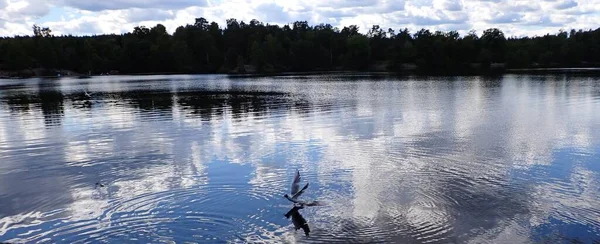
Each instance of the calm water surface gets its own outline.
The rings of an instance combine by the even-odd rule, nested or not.
[[[529,76],[430,78],[401,78],[359,75],[297,76],[258,78],[230,78],[226,76],[119,76],[84,79],[56,79],[0,80],[0,242],[88,243],[237,242],[321,242],[482,243],[594,242],[600,239],[600,78],[580,76]],[[292,205],[281,196],[289,192],[291,179],[297,168],[310,185],[303,198],[325,201],[327,206],[307,208],[301,211],[313,230],[309,238],[294,230],[290,221],[283,216]]]

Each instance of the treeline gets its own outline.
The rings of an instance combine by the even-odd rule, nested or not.
[[[600,29],[585,31],[573,31],[534,37],[508,38],[499,29],[488,29],[480,36],[473,31],[462,37],[456,31],[444,32],[423,29],[411,34],[407,29],[396,31],[392,29],[385,30],[376,25],[362,35],[357,26],[350,26],[339,29],[327,24],[311,26],[305,21],[299,21],[283,26],[264,24],[256,20],[247,23],[233,19],[228,19],[224,28],[203,18],[197,18],[194,24],[179,27],[171,36],[161,24],[151,28],[140,26],[129,33],[118,35],[78,36],[53,36],[48,28],[33,27],[33,36],[20,36],[0,39],[0,70],[11,71],[36,68],[49,70],[58,69],[72,70],[81,73],[107,73],[114,70],[123,73],[155,73],[159,72],[198,73],[265,72],[347,70],[373,70],[402,71],[412,67],[426,72],[461,72],[476,68],[485,69],[497,64],[510,68],[546,67],[578,67],[600,66]]]

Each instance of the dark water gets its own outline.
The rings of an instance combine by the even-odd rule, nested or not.
[[[600,239],[600,78],[580,76],[524,76],[444,78],[402,78],[353,76],[298,76],[236,79],[219,76],[98,77],[90,79],[18,80],[0,80],[0,242],[96,243],[233,242],[311,242],[490,243],[592,242]],[[327,206],[306,208],[301,211],[312,229],[310,238],[294,230],[290,221],[283,216],[292,205],[281,196],[288,193],[292,176],[297,168],[310,185],[303,198],[325,201]],[[87,98],[83,90],[93,93]]]

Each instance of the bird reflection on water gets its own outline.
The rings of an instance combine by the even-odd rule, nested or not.
[[[285,217],[289,219],[291,217],[292,222],[294,225],[295,230],[303,229],[304,232],[306,236],[309,236],[310,230],[310,228],[305,218],[300,214],[299,210],[304,208],[304,206],[293,205],[295,206],[289,211],[285,215]]]

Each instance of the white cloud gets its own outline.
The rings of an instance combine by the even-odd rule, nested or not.
[[[177,0],[173,1],[161,0],[89,1],[67,0],[0,0],[0,35],[5,36],[30,34],[32,24],[51,27],[56,34],[91,34],[128,32],[138,25],[152,25],[163,23],[171,33],[179,26],[193,23],[195,18],[204,17],[223,26],[227,18],[234,18],[247,22],[254,18],[266,23],[283,25],[304,19],[311,24],[328,23],[338,27],[351,24],[359,25],[361,32],[365,32],[375,23],[385,29],[407,28],[413,32],[422,28],[428,28],[434,30],[457,30],[463,34],[471,29],[482,30],[494,27],[501,28],[508,36],[519,35],[538,35],[570,28],[596,29],[600,12],[599,0],[564,0],[535,2],[520,0],[513,1],[497,0],[386,0],[350,1],[334,0],[328,1],[306,0],[275,1],[271,0],[243,0],[227,1],[205,0]]]
[[[437,0],[439,1],[434,1],[434,6],[435,6],[442,9],[450,11],[460,11],[463,9],[463,5],[461,1],[457,0]]]
[[[275,3],[265,3],[258,5],[255,9],[255,10],[258,14],[259,12],[261,16],[260,20],[266,22],[285,22],[290,19],[289,18],[289,14],[285,12],[283,6],[281,6]]]
[[[11,14],[12,17],[23,17],[27,16],[36,17],[40,17],[44,16],[49,13],[49,8],[48,4],[44,1],[34,0],[29,0],[25,1],[12,2],[7,8],[12,9]]]
[[[520,22],[523,15],[519,13],[509,13],[499,12],[494,16],[489,19],[489,23],[498,24],[507,23]]]
[[[558,9],[567,9],[572,8],[577,6],[579,4],[576,1],[572,0],[566,0],[568,1],[564,1],[557,4],[554,6]]]
[[[511,12],[534,12],[540,10],[540,6],[537,2],[525,1],[510,1],[512,2],[508,2],[508,4],[501,6],[502,11]]]
[[[127,21],[131,22],[152,21],[162,21],[171,19],[174,15],[174,12],[172,10],[152,9],[143,9],[135,8],[133,9],[129,9],[124,11],[124,15],[126,16]]]
[[[203,0],[114,0],[92,1],[70,0],[58,0],[56,5],[61,5],[89,11],[116,10],[134,8],[153,8],[176,9],[180,9],[193,6],[207,6],[209,1]]]

